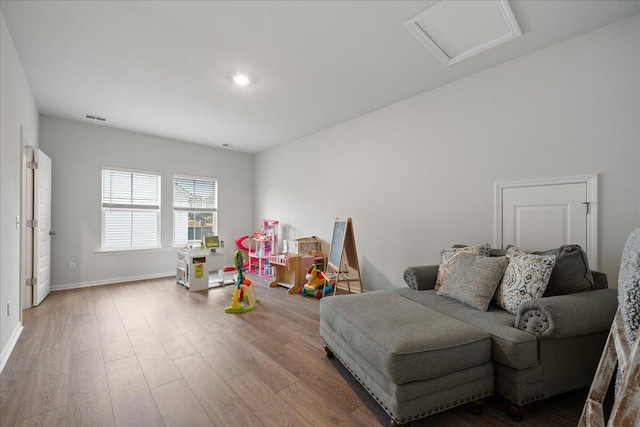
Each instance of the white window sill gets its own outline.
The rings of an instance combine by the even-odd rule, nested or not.
[[[130,249],[100,249],[95,251],[95,255],[118,255],[127,254],[150,253],[175,252],[177,249],[173,247],[162,247],[158,248],[150,248],[140,249],[136,248]]]

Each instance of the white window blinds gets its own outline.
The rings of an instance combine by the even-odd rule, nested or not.
[[[146,209],[159,209],[159,194],[160,176],[141,173],[110,170],[103,170],[103,207],[124,207],[133,208],[140,207]]]
[[[178,176],[174,176],[174,210],[181,210],[192,211],[196,210],[205,211],[215,211],[217,208],[217,181],[212,179],[200,178],[194,178]]]
[[[102,169],[102,176],[103,189],[102,194],[103,227],[103,249],[128,249],[158,247],[160,240],[159,232],[160,204],[160,175],[120,170]]]
[[[174,230],[174,244],[178,245],[201,240],[203,236],[217,234],[218,181],[211,178],[202,178],[176,175],[173,182]]]

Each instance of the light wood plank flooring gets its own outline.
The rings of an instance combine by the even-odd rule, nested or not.
[[[24,330],[0,378],[0,426],[241,426],[376,426],[388,424],[388,417],[338,361],[326,359],[318,334],[319,322],[318,299],[286,294],[285,288],[267,288],[265,279],[250,276],[256,285],[260,303],[252,313],[226,314],[222,311],[230,302],[232,286],[192,294],[169,278],[54,292],[38,307],[24,313]],[[415,422],[414,426],[573,426],[577,424],[586,394],[585,389],[529,405],[524,422],[515,423],[503,412],[500,397],[489,398],[486,412],[478,416],[461,407]]]

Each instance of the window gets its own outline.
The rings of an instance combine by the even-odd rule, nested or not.
[[[174,245],[180,245],[201,240],[202,236],[217,234],[217,180],[210,178],[201,178],[185,176],[174,176],[174,183],[173,188],[174,198],[173,202],[174,208]]]
[[[151,173],[109,169],[102,169],[102,249],[133,249],[152,248],[160,246],[160,175]]]

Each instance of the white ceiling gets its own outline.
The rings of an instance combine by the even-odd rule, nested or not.
[[[108,118],[107,126],[219,147],[226,142],[233,150],[255,153],[318,131],[550,45],[640,12],[640,1],[510,1],[524,36],[445,68],[402,24],[437,1],[269,1],[247,2],[143,1],[4,1],[0,4],[41,113],[81,121],[86,113]],[[245,89],[232,85],[228,76],[239,70],[254,76],[257,83]]]

